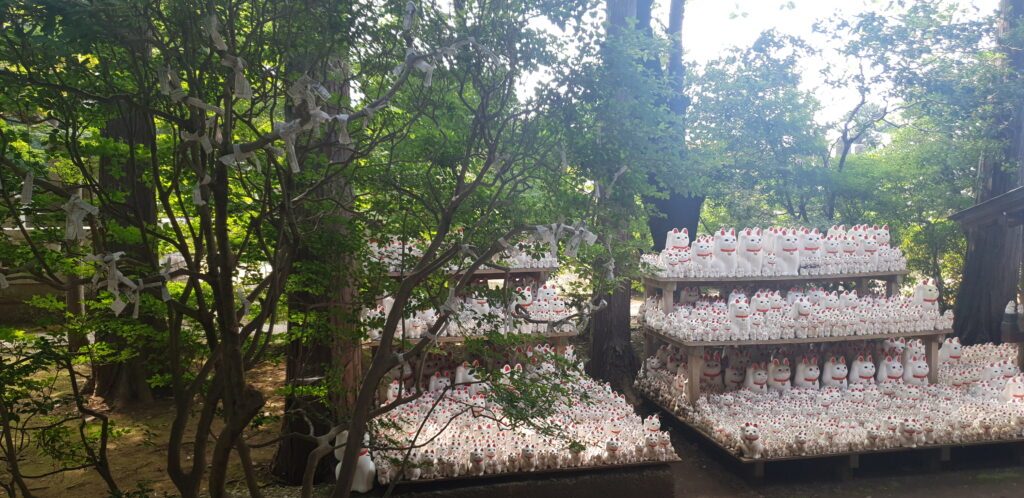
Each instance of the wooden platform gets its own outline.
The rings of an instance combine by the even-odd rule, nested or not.
[[[705,431],[679,416],[645,393],[641,392],[641,396],[649,402],[712,445],[723,453],[728,455],[737,463],[750,466],[749,471],[754,478],[763,478],[765,464],[775,462],[817,460],[832,459],[837,460],[837,473],[841,476],[847,476],[854,469],[859,468],[859,457],[881,454],[923,452],[928,451],[937,452],[937,462],[949,461],[952,449],[974,446],[1001,445],[1018,445],[1018,461],[1024,464],[1024,438],[944,444],[924,444],[915,448],[901,447],[803,455],[798,455],[758,459],[751,459],[735,453]]]
[[[678,454],[674,457],[664,461],[650,461],[591,466],[586,466],[530,471],[506,472],[493,474],[471,475],[464,475],[456,477],[410,480],[403,479],[398,481],[397,487],[413,487],[419,485],[427,485],[440,483],[449,484],[460,484],[478,482],[482,483],[498,479],[530,479],[552,477],[565,474],[599,472],[645,468],[671,464],[680,461]]]
[[[502,269],[492,268],[478,268],[473,274],[473,278],[490,279],[499,279],[507,276],[512,277],[545,277],[549,274],[558,270],[558,267],[545,267],[541,268],[511,268],[507,271]],[[404,278],[411,272],[388,272],[388,276],[392,278]],[[457,276],[465,273],[464,272],[452,272],[448,275]]]
[[[926,360],[929,367],[929,383],[937,383],[939,370],[939,348],[942,340],[951,330],[936,330],[890,334],[877,334],[871,335],[781,339],[737,341],[684,341],[645,326],[643,328],[645,357],[653,356],[657,348],[657,341],[672,344],[679,347],[687,357],[688,376],[692,379],[701,377],[701,369],[705,347],[725,347],[729,346],[742,347],[763,345],[805,344],[812,343],[841,342],[892,339],[903,337],[915,337],[922,338],[925,346]],[[700,394],[700,382],[689,382],[687,386],[687,399],[691,404],[695,403]]]
[[[856,284],[857,288],[863,288],[869,280],[878,280],[886,282],[886,293],[890,296],[896,293],[907,271],[897,272],[878,272],[820,275],[753,276],[747,277],[666,277],[647,275],[642,277],[646,297],[656,297],[660,291],[662,310],[672,310],[675,291],[682,287],[716,287],[724,291],[736,286],[760,286],[774,288],[780,288],[792,285],[828,282],[851,282]]]
[[[900,338],[943,336],[953,333],[951,329],[909,332],[893,334],[856,335],[821,337],[757,340],[732,340],[696,341],[682,340],[644,325],[643,330],[645,334],[655,335],[660,340],[674,344],[681,347],[714,347],[795,344],[864,341]]]
[[[724,286],[741,284],[746,285],[787,283],[792,284],[818,282],[835,282],[854,281],[862,279],[891,280],[901,278],[907,275],[908,271],[898,272],[876,272],[820,275],[791,275],[736,277],[665,277],[649,275],[642,277],[646,280],[658,283],[669,283],[690,284],[694,286]]]

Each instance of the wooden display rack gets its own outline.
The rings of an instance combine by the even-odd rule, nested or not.
[[[557,271],[558,267],[542,267],[540,268],[511,268],[507,270],[495,268],[480,268],[473,272],[472,276],[474,280],[503,280],[504,287],[516,280],[543,284],[551,273]],[[542,340],[551,339],[558,354],[564,353],[568,344],[568,338],[577,336],[576,332],[559,332],[551,334],[517,334]],[[446,337],[438,337],[433,341],[437,344],[460,344],[474,337],[450,336]],[[388,272],[388,278],[402,279],[408,275],[404,272]],[[376,348],[380,346],[380,340],[363,342],[363,347],[370,348]],[[449,274],[452,278],[465,274],[462,272],[454,272]],[[395,343],[403,342],[401,338],[395,337]],[[409,342],[417,339],[404,339]]]
[[[860,457],[878,454],[934,451],[935,464],[950,461],[952,449],[972,446],[993,445],[1015,445],[1017,463],[1024,463],[1024,438],[943,444],[924,444],[915,448],[903,447],[876,449],[867,449],[859,451],[848,451],[807,455],[797,455],[759,459],[751,459],[736,453],[724,446],[704,430],[692,424],[650,397],[644,394],[648,401],[709,442],[721,452],[728,455],[739,464],[749,466],[750,476],[760,479],[764,477],[766,463],[790,461],[834,459],[837,465],[837,474],[843,478],[849,478],[853,470],[859,468]]]
[[[449,484],[479,482],[483,483],[489,481],[506,478],[511,479],[534,479],[542,477],[551,477],[564,474],[595,472],[653,467],[672,464],[681,461],[676,453],[671,458],[661,461],[648,461],[610,464],[604,465],[588,465],[576,467],[569,467],[528,471],[507,472],[487,474],[412,480],[402,479],[396,483],[396,487],[403,488],[412,488],[418,485],[427,485],[433,483],[442,483]]]
[[[929,383],[938,382],[939,362],[939,348],[943,339],[951,330],[933,330],[892,334],[856,335],[829,337],[801,338],[738,341],[688,341],[673,337],[645,326],[643,330],[645,337],[645,358],[654,355],[659,341],[677,346],[686,354],[687,361],[688,379],[700,379],[703,356],[705,347],[747,346],[846,342],[916,337],[921,338],[925,345],[926,356],[929,367]],[[694,405],[700,394],[700,381],[687,383],[687,401]]]
[[[642,278],[646,297],[655,297],[660,290],[662,307],[668,313],[674,304],[674,292],[681,287],[714,287],[726,292],[732,287],[739,285],[755,285],[772,288],[780,288],[793,285],[820,282],[853,282],[858,289],[863,289],[869,280],[880,280],[886,282],[886,295],[891,296],[896,293],[907,271],[898,272],[879,272],[826,275],[798,275],[735,277],[664,277],[648,275]]]
[[[545,282],[550,274],[557,271],[558,267],[545,267],[541,268],[511,268],[507,270],[495,268],[481,268],[473,272],[473,278],[479,280],[493,280],[502,279],[507,282],[513,279],[523,279],[535,282]],[[404,272],[389,272],[388,277],[401,279],[408,275]],[[464,272],[452,272],[451,276],[460,276]]]
[[[674,308],[676,290],[681,287],[717,287],[725,294],[728,288],[740,285],[757,285],[776,288],[799,284],[822,282],[855,282],[858,288],[863,288],[868,280],[881,280],[886,282],[887,296],[895,294],[907,271],[893,272],[879,272],[826,275],[800,275],[733,277],[684,277],[680,278],[652,276],[643,276],[646,297],[654,297],[661,292],[661,309],[668,313]],[[905,337],[921,337],[925,343],[927,360],[930,369],[929,378],[930,383],[937,383],[938,367],[938,351],[942,338],[951,331],[947,330],[926,331],[914,333],[874,335],[735,341],[683,341],[644,326],[645,342],[645,358],[654,355],[658,340],[679,346],[687,356],[688,374],[690,379],[699,379],[701,375],[701,362],[705,347],[773,345],[870,340]],[[687,400],[692,404],[696,402],[700,392],[699,382],[687,382]]]

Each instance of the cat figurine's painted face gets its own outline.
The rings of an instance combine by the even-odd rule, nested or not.
[[[666,243],[665,245],[666,249],[681,249],[689,246],[690,242],[687,228],[681,229],[675,228],[667,232]]]

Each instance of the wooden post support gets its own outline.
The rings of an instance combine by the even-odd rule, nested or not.
[[[898,276],[895,276],[886,280],[886,293],[887,297],[891,297],[897,293],[899,289],[899,281],[902,279]]]
[[[656,352],[657,347],[655,337],[648,330],[645,325],[642,331],[644,343],[644,360],[653,356]]]
[[[652,298],[657,296],[657,288],[649,279],[645,277],[643,281],[644,292],[645,298]]]
[[[926,356],[929,369],[928,379],[930,384],[938,384],[939,364],[939,349],[942,339],[940,335],[933,335],[931,336],[927,336],[924,340],[926,348]]]
[[[564,355],[567,347],[567,337],[559,337],[555,338],[555,344],[556,354],[560,356]]]
[[[750,475],[753,479],[758,480],[763,480],[765,476],[765,461],[757,461],[748,465],[750,465]]]
[[[951,448],[948,446],[941,446],[940,451],[939,458],[940,462],[947,462],[951,460]]]
[[[688,376],[687,383],[687,400],[690,405],[694,405],[699,397],[700,391],[700,383],[702,375],[703,357],[703,347],[686,347]]]
[[[849,465],[851,469],[858,469],[859,467],[859,454],[852,454],[850,455],[849,456]]]
[[[676,287],[676,283],[666,283],[661,287],[662,293],[662,311],[668,314],[674,312],[674,292]]]
[[[845,481],[852,479],[853,461],[851,458],[840,458],[836,460],[835,472],[837,480],[846,482]]]

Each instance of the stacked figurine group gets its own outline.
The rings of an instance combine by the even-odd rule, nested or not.
[[[423,254],[422,250],[415,244],[393,237],[386,242],[382,242],[375,240],[371,240],[369,244],[369,248],[371,260],[380,264],[390,272],[398,273],[411,268],[413,263],[419,259]]]
[[[804,348],[800,350],[737,348],[707,354],[702,361],[700,384],[711,393],[701,396],[693,406],[686,402],[687,370],[682,354],[667,346],[645,361],[637,385],[638,389],[727,448],[747,458],[756,459],[829,454],[929,445],[1017,439],[1024,437],[1024,377],[1013,363],[1016,353],[1015,345],[962,347],[955,339],[946,339],[940,350],[941,365],[938,384],[929,384],[923,345],[917,340],[887,340],[874,345],[834,345],[825,349]]]
[[[663,313],[656,299],[645,301],[638,318],[643,324],[666,335],[688,341],[734,341],[898,334],[952,328],[953,315],[950,309],[940,315],[937,300],[939,291],[931,280],[925,280],[916,286],[912,297],[885,297],[871,296],[859,297],[856,291],[828,292],[821,288],[791,289],[784,297],[780,292],[762,289],[750,294],[742,290],[735,290],[726,298],[702,298],[695,289],[683,289],[681,301],[670,314]]]
[[[565,303],[554,284],[545,284],[538,286],[536,294],[531,287],[516,287],[514,304],[506,307],[491,304],[490,299],[478,293],[452,303],[453,312],[447,325],[438,333],[438,337],[468,337],[483,336],[495,332],[505,335],[512,334],[535,334],[566,333],[575,331],[574,324],[567,320],[573,313],[572,308]],[[398,336],[410,340],[420,339],[437,320],[438,312],[430,308],[413,312],[405,320]],[[367,336],[371,341],[380,339],[381,331],[380,326],[391,311],[393,299],[385,298],[376,308],[364,309],[361,316],[364,323],[368,325]]]
[[[369,244],[370,256],[371,260],[382,265],[388,272],[395,273],[408,272],[424,254],[419,244],[402,240],[398,238],[392,238],[383,243],[373,239]],[[512,245],[494,258],[494,262],[504,267],[515,269],[553,269],[559,266],[557,254],[553,253],[549,246],[542,244],[532,244],[524,242]],[[451,263],[446,270],[451,273],[458,273],[471,263],[472,259],[462,259],[462,266],[456,263]]]
[[[878,272],[898,272],[906,269],[906,261],[900,249],[889,246],[890,236],[888,225],[880,226],[857,225],[847,229],[843,225],[831,227],[825,235],[816,228],[744,228],[738,232],[733,228],[722,228],[710,235],[699,236],[691,242],[687,229],[673,229],[667,233],[665,249],[659,254],[642,255],[642,263],[650,265],[658,276],[672,278],[702,278],[856,274]]]
[[[401,447],[414,446],[408,464],[400,465],[406,450],[378,450],[372,456],[378,480],[383,484],[398,479],[414,480],[538,471],[552,469],[609,465],[645,461],[673,460],[677,458],[667,432],[660,430],[660,423],[655,416],[642,420],[621,395],[614,393],[608,385],[579,374],[565,383],[572,389],[569,398],[555,406],[552,414],[544,420],[536,421],[537,426],[559,427],[563,434],[557,438],[539,433],[528,427],[509,427],[500,409],[489,397],[490,385],[476,380],[473,369],[462,371],[462,377],[433,385],[418,399],[402,405],[387,415],[388,423],[380,426],[376,438]],[[542,360],[502,368],[505,375],[545,376],[554,373],[555,364]],[[575,362],[571,346],[564,357],[571,362]]]

